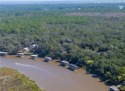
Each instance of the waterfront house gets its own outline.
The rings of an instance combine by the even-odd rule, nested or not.
[[[5,56],[9,53],[5,52],[1,52],[0,50],[0,56]]]
[[[68,67],[69,66],[69,62],[64,60],[62,61],[61,62],[61,66]]]
[[[62,51],[62,54],[66,54],[67,52],[66,51]]]
[[[69,67],[69,69],[73,71],[77,71],[77,70],[79,67],[78,66],[74,64],[70,64]]]
[[[30,51],[29,47],[24,47],[26,48],[22,48],[24,49],[21,51],[26,53]]]
[[[38,57],[38,55],[31,55],[31,59],[37,59]]]
[[[52,61],[52,58],[50,57],[45,57],[45,60],[43,61],[48,62]]]
[[[36,46],[36,45],[34,42],[33,45],[31,47],[33,50]]]
[[[110,89],[110,91],[120,91],[117,86],[111,86]]]
[[[23,57],[24,55],[24,53],[17,53],[17,57]]]

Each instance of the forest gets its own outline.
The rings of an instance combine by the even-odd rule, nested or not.
[[[117,4],[53,4],[37,4],[39,5],[31,4],[22,4],[16,5],[9,4],[11,5],[1,4],[0,7],[0,51],[7,51],[11,55],[16,55],[17,51],[23,49],[21,48],[27,47],[34,43],[37,45],[33,53],[39,54],[39,57],[51,56],[54,59],[62,60],[66,60],[82,68],[86,69],[89,73],[97,74],[100,79],[105,82],[109,85],[117,85],[125,81],[125,8],[121,9],[120,10],[119,5],[125,6],[125,4],[119,4],[121,3]],[[121,86],[121,91],[125,91],[125,86]]]

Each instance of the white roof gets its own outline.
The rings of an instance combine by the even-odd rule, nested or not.
[[[78,66],[74,64],[70,64],[70,66],[77,68],[80,68]]]
[[[119,90],[116,86],[112,86],[109,88],[115,91],[119,91]]]
[[[0,53],[6,53],[8,52],[4,52],[0,51]]]
[[[60,62],[65,63],[69,64],[69,62],[64,60]]]
[[[31,55],[31,57],[38,57],[38,55]]]
[[[52,58],[50,57],[45,57],[45,59],[52,60]]]

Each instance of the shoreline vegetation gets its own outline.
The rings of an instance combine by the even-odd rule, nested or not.
[[[66,60],[72,64],[74,64],[81,68],[87,68],[85,69],[93,74],[95,74],[109,85],[118,85],[124,82],[125,80],[125,51],[125,9],[124,7],[121,9],[119,4],[62,4],[57,4],[53,5],[49,4],[39,5],[31,4],[33,5],[6,5],[2,4],[0,8],[1,13],[0,14],[0,51],[7,51],[11,55],[16,55],[20,51],[29,51],[34,54],[38,54],[39,57],[44,57],[48,56],[53,58],[51,59]],[[125,91],[125,85],[121,88],[121,91]],[[121,6],[125,6],[124,2]]]
[[[46,90],[41,90],[36,84],[35,82],[31,80],[27,77],[25,75],[21,74],[15,70],[10,68],[0,67],[0,85],[1,83],[0,87],[0,91],[44,91]]]

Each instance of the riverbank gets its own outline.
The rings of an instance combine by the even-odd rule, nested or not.
[[[7,56],[5,57],[1,57],[1,66],[4,67],[14,68],[15,69],[29,77],[33,80],[36,81],[37,85],[41,88],[43,88],[47,90],[48,91],[108,91],[109,89],[109,87],[107,86],[97,78],[93,78],[91,74],[86,74],[86,71],[81,69],[80,69],[76,72],[75,72],[68,70],[67,69],[60,66],[59,67],[59,63],[55,61],[53,61],[50,63],[43,62],[44,58],[38,58],[37,60],[33,60],[28,56],[26,56],[22,58],[17,57],[13,56]]]
[[[31,80],[27,77],[24,75],[19,73],[15,70],[8,68],[0,68],[0,83],[1,83],[0,87],[0,91],[44,91],[46,90],[41,90],[36,84],[35,82]]]

